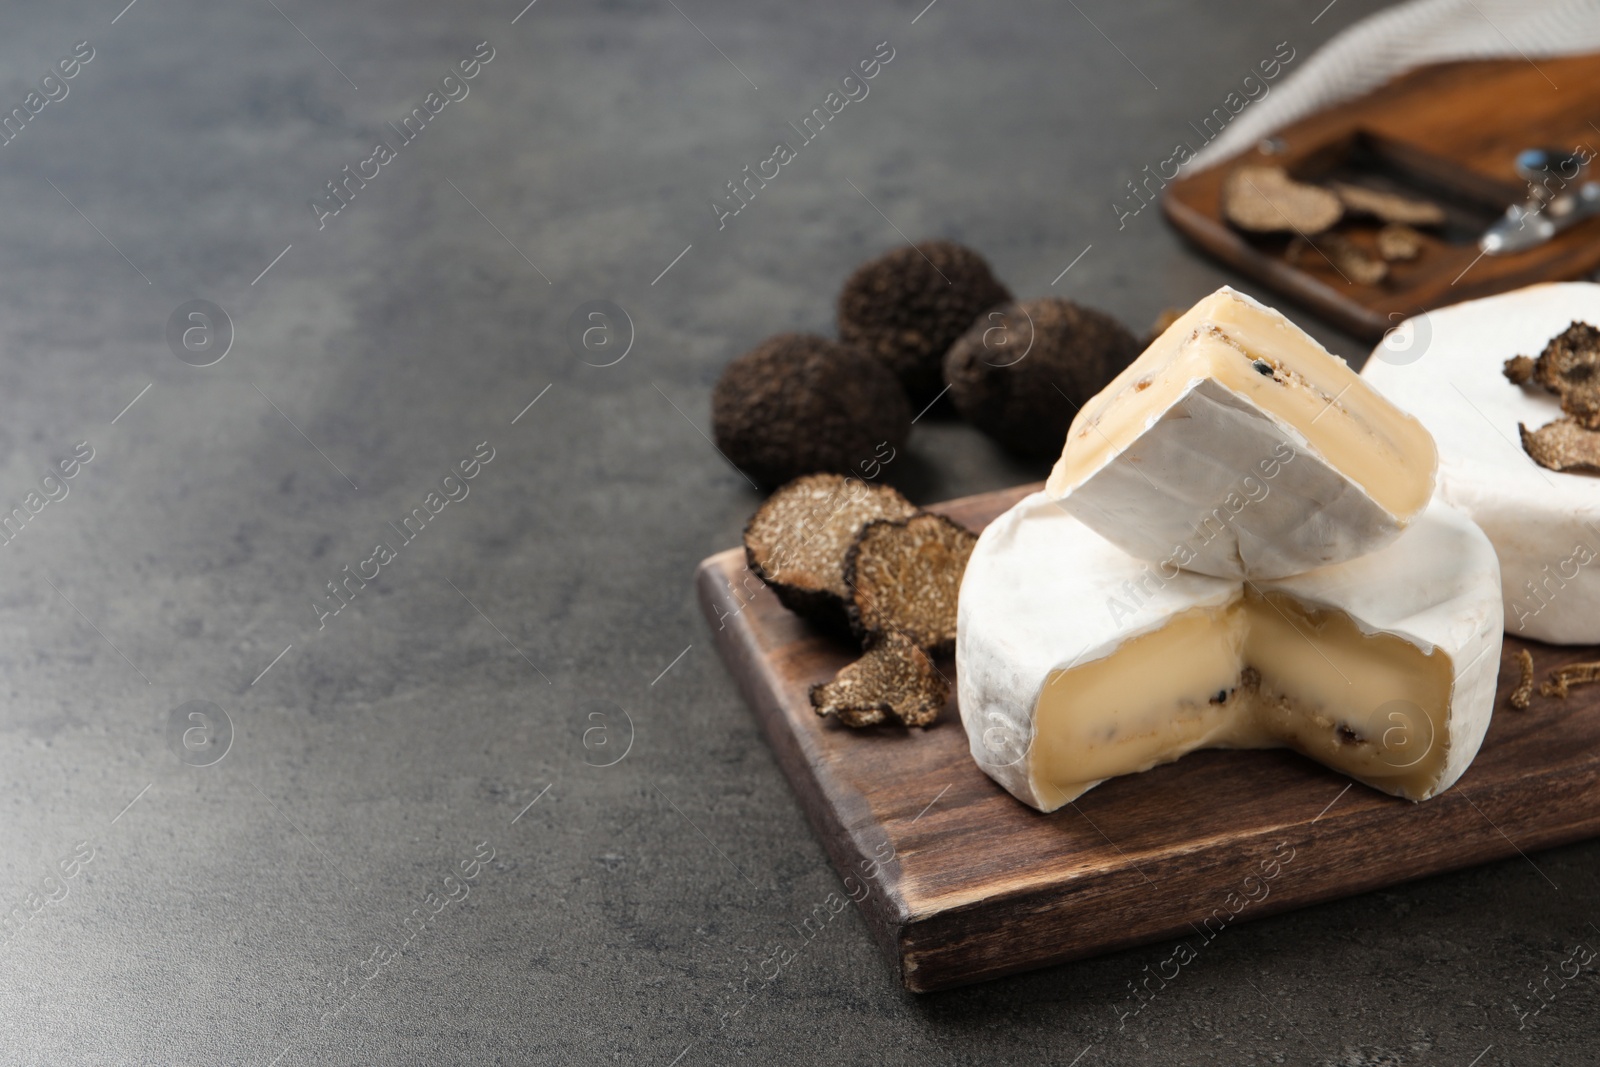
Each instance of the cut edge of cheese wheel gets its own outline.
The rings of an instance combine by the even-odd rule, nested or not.
[[[1133,555],[1223,577],[1277,577],[1354,558],[1391,541],[1426,506],[1433,492],[1438,457],[1432,437],[1419,421],[1397,408],[1285,316],[1225,286],[1190,308],[1077,414],[1045,490],[1100,533]]]
[[[1238,582],[1184,572],[1163,578],[1036,493],[991,525],[974,552],[963,588],[957,654],[961,712],[975,761],[1020,801],[1052,812],[1109,778],[1144,771],[1201,748],[1290,748],[1382,792],[1423,801],[1452,786],[1474,758],[1491,718],[1502,626],[1497,563],[1487,539],[1466,517],[1437,503],[1392,545],[1362,559],[1279,582]]]

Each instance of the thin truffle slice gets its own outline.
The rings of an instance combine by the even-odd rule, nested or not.
[[[1354,283],[1364,285],[1376,285],[1388,275],[1388,264],[1343,234],[1333,233],[1320,236],[1324,250],[1328,253],[1338,271]]]
[[[874,521],[865,526],[846,557],[844,578],[854,595],[849,608],[852,626],[869,644],[898,633],[933,655],[950,655],[954,649],[959,591],[964,570],[978,537],[944,516],[922,513],[907,519]]]
[[[893,488],[832,474],[817,474],[800,478],[774,492],[753,515],[743,533],[748,567],[772,589],[786,608],[838,633],[850,633],[846,606],[851,594],[844,577],[845,557],[863,526],[876,519],[904,519],[916,513],[915,507]]]
[[[1381,228],[1377,233],[1375,238],[1378,254],[1386,261],[1406,261],[1416,258],[1422,250],[1422,235],[1410,225],[1402,223],[1390,223]]]
[[[712,392],[712,422],[715,444],[732,464],[769,488],[811,472],[864,470],[888,449],[899,450],[910,433],[912,413],[903,390],[881,364],[849,346],[815,335],[789,333],[773,336],[728,364]]]
[[[1243,166],[1230,173],[1223,186],[1223,212],[1228,221],[1240,229],[1255,233],[1296,232],[1304,235],[1320,233],[1337,223],[1345,211],[1340,198],[1324,188],[1295,181],[1281,166]]]
[[[1542,466],[1555,471],[1579,471],[1600,472],[1600,431],[1587,429],[1570,417],[1551,422],[1535,431],[1530,431],[1525,424],[1518,424],[1523,446],[1528,455]]]
[[[1370,216],[1385,222],[1417,226],[1436,226],[1445,222],[1445,213],[1440,206],[1432,202],[1335,181],[1331,187],[1349,213]]]
[[[926,240],[914,246],[899,248],[861,264],[845,282],[836,301],[840,340],[854,345],[892,369],[918,408],[931,400],[942,388],[942,359],[950,346],[982,312],[1012,299],[1011,293],[993,274],[987,262],[978,252],[949,240]]]
[[[1516,710],[1526,710],[1530,703],[1534,685],[1534,664],[1530,653],[1526,648],[1518,652],[1518,662],[1520,670],[1520,681],[1509,697],[1509,702]]]
[[[1387,264],[1341,233],[1331,232],[1318,235],[1316,241],[1297,236],[1288,246],[1286,257],[1291,264],[1331,268],[1345,280],[1354,284],[1373,285],[1383,280],[1388,272]]]
[[[1600,662],[1568,664],[1550,672],[1549,680],[1542,685],[1540,691],[1542,695],[1559,699],[1566,699],[1571,688],[1600,682]]]
[[[1573,321],[1567,329],[1550,340],[1536,360],[1518,355],[1505,363],[1505,376],[1516,385],[1532,380],[1560,397],[1563,412],[1587,429],[1600,429],[1600,331],[1588,323]]]
[[[889,722],[925,728],[933,725],[949,698],[949,681],[939,673],[926,653],[903,635],[891,634],[864,654],[862,658],[844,667],[831,682],[815,684],[810,691],[811,703],[819,716],[833,715],[845,726],[860,728]]]

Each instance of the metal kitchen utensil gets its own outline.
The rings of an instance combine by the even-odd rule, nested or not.
[[[1600,212],[1600,182],[1585,180],[1589,156],[1560,149],[1526,149],[1516,156],[1515,169],[1529,184],[1528,200],[1508,207],[1504,216],[1489,227],[1479,240],[1480,250],[1489,255],[1509,255],[1539,246],[1578,221]]]

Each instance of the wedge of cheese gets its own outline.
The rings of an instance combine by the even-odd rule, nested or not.
[[[1546,343],[1576,320],[1600,326],[1600,284],[1577,282],[1542,285],[1439,309],[1398,325],[1365,363],[1362,376],[1397,405],[1418,417],[1436,438],[1440,455],[1439,495],[1468,513],[1487,533],[1500,558],[1506,627],[1514,635],[1560,644],[1600,644],[1600,475],[1583,472],[1558,472],[1539,467],[1520,444],[1519,424],[1533,431],[1563,416],[1558,399],[1538,386],[1513,386],[1503,375],[1504,361],[1518,354],[1537,356]]]
[[[1279,313],[1225,286],[1194,306],[1078,413],[1045,491],[1103,537],[1140,559],[1223,577],[1275,578],[1355,558],[1389,543],[1429,503],[1438,458],[1430,433]]]
[[[1280,580],[1221,579],[1148,563],[1124,553],[1041,492],[1027,498],[985,529],[967,567],[960,598],[957,649],[959,703],[972,754],[985,771],[1022,802],[1051,812],[1106,779],[1149,769],[1200,748],[1288,747],[1384,792],[1414,800],[1429,799],[1458,780],[1479,748],[1491,717],[1502,632],[1498,564],[1484,532],[1458,511],[1436,502],[1390,545],[1356,560]]]

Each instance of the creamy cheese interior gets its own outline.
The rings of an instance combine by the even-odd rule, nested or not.
[[[1260,593],[1249,587],[1227,605],[1180,612],[1159,629],[1124,642],[1106,657],[1053,672],[1038,697],[1033,747],[1028,757],[1031,777],[1048,810],[1065,804],[1106,778],[1143,771],[1202,747],[1289,747],[1358,780],[1415,800],[1424,795],[1443,767],[1454,673],[1452,660],[1439,648],[1426,652],[1395,635],[1364,633],[1346,613],[1307,605],[1282,592]]]
[[[1419,422],[1392,405],[1346,365],[1279,313],[1224,287],[1201,301],[1160,335],[1145,352],[1081,409],[1071,427],[1062,456],[1052,473],[1046,491],[1058,498],[1076,487],[1131,445],[1154,419],[1180,399],[1196,380],[1211,378],[1293,428],[1330,464],[1363,489],[1378,505],[1403,522],[1421,511],[1431,496],[1437,457],[1433,439]]]

